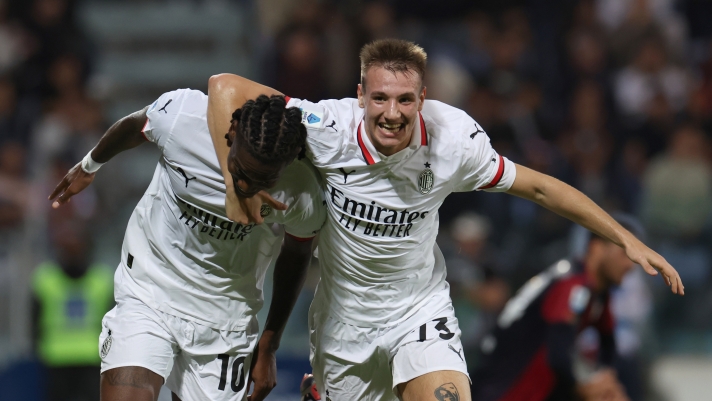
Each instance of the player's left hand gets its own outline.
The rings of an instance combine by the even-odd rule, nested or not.
[[[276,365],[276,358],[275,353],[268,344],[269,338],[263,335],[254,349],[252,363],[247,387],[248,401],[263,401],[276,385],[276,374],[277,370]],[[254,382],[254,389],[251,387]],[[250,394],[251,388],[253,392]]]
[[[639,240],[633,237],[631,243],[625,246],[625,250],[628,257],[634,262],[638,264],[650,275],[654,276],[661,272],[667,285],[671,287],[672,292],[680,295],[684,295],[684,286],[678,272],[660,255],[648,247]]]

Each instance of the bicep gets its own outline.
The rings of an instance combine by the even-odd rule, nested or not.
[[[507,193],[513,195],[539,203],[543,202],[546,196],[556,192],[560,195],[564,195],[569,186],[553,177],[536,171],[521,165],[515,163],[516,171],[516,176],[514,181]]]

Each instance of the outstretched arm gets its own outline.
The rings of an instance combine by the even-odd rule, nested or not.
[[[684,289],[679,274],[664,258],[648,247],[618,223],[609,215],[589,198],[579,191],[568,185],[554,178],[517,164],[516,169],[516,177],[512,187],[506,192],[532,201],[582,226],[624,248],[628,257],[634,262],[640,265],[649,275],[657,275],[659,270],[674,293],[684,295]]]
[[[263,94],[269,96],[282,94],[273,89],[234,74],[219,74],[210,77],[208,85],[208,105],[207,118],[210,134],[216,151],[227,189],[226,200],[226,210],[228,218],[242,224],[247,224],[251,222],[261,223],[263,220],[259,213],[262,203],[267,203],[277,210],[284,210],[287,206],[275,200],[263,191],[250,198],[238,198],[234,190],[233,181],[227,167],[227,160],[229,148],[224,137],[229,130],[232,113],[250,99],[254,99]]]
[[[303,285],[311,258],[312,245],[313,239],[301,240],[286,234],[281,251],[275,265],[273,280],[274,285],[272,299],[264,331],[255,349],[248,387],[254,381],[255,388],[248,400],[252,401],[262,401],[276,385],[276,361],[275,354],[279,346],[282,334],[289,316],[300,293]]]
[[[92,159],[98,163],[104,163],[108,161],[120,152],[133,148],[143,143],[145,139],[141,132],[146,122],[146,115],[148,106],[121,119],[111,126],[102,137],[94,149],[90,153]],[[83,170],[80,162],[72,168],[49,196],[48,200],[55,200],[52,205],[54,209],[68,202],[70,198],[85,189],[94,179],[96,173],[89,173]]]

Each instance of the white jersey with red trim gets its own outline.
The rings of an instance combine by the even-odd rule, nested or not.
[[[312,238],[323,224],[326,214],[322,187],[315,169],[307,161],[296,161],[286,168],[276,186],[268,191],[276,199],[291,206],[285,211],[276,211],[264,206],[263,213],[265,223],[261,225],[240,225],[227,219],[224,206],[226,190],[223,178],[209,133],[206,119],[207,96],[196,90],[182,89],[163,94],[147,111],[147,122],[143,130],[145,138],[159,147],[161,155],[150,185],[131,216],[124,239],[121,261],[116,277],[116,286],[126,286],[147,305],[163,312],[222,330],[243,330],[263,305],[262,289],[265,273],[278,254],[285,232],[297,238]]]
[[[504,191],[511,187],[516,173],[514,164],[496,153],[483,129],[463,111],[437,101],[426,100],[409,146],[394,155],[386,156],[378,153],[366,134],[363,122],[364,113],[356,99],[328,100],[315,103],[297,99],[289,99],[288,105],[302,108],[302,121],[308,129],[308,155],[324,179],[329,217],[322,231],[318,252],[321,269],[321,279],[314,302],[317,308],[328,308],[328,313],[340,321],[362,327],[383,327],[396,324],[414,313],[436,292],[448,290],[443,257],[435,242],[438,229],[438,209],[449,193],[475,190]]]

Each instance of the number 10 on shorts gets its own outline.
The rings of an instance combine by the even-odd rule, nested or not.
[[[232,365],[232,373],[230,386],[233,392],[239,392],[244,388],[245,382],[245,356],[234,358]],[[230,356],[226,354],[222,354],[216,357],[222,361],[221,374],[218,389],[224,391],[226,386],[227,378]]]

